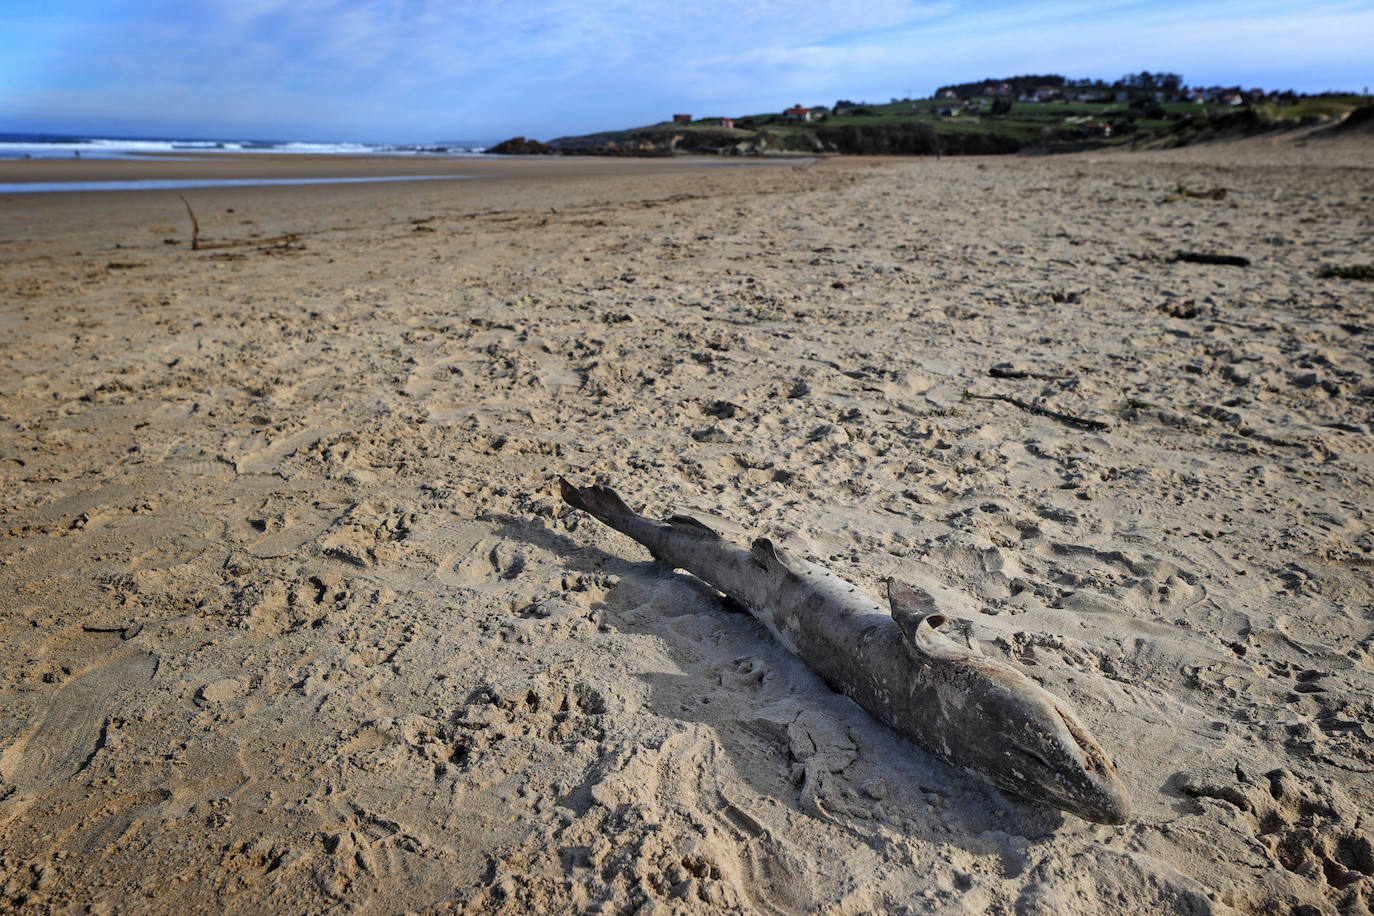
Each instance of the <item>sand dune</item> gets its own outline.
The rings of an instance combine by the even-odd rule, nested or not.
[[[1136,157],[843,161],[741,168],[616,163],[558,175],[519,163],[493,181],[192,191],[203,234],[225,240],[299,233],[299,243],[190,252],[186,214],[175,193],[8,197],[0,211],[0,709],[0,908],[35,912],[276,911],[650,912],[1368,912],[1372,902],[1374,495],[1374,285],[1317,276],[1322,267],[1369,262],[1374,159],[1252,141]],[[917,580],[945,603],[958,638],[1009,662],[1069,701],[1115,760],[1137,810],[1126,827],[1097,826],[1002,794],[893,735],[698,583],[557,500],[556,475],[612,482],[636,508],[683,509],[776,538],[879,596],[884,576]],[[1179,263],[1178,250],[1245,255],[1250,267]],[[1227,196],[1163,202],[1181,184]]]

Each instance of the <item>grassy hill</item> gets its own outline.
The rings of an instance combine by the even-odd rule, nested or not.
[[[736,117],[732,128],[722,127],[718,117],[683,123],[670,122],[553,140],[549,145],[563,152],[618,153],[627,155],[824,153],[969,154],[1131,145],[1181,145],[1221,134],[1254,133],[1342,117],[1368,101],[1358,95],[1303,98],[1289,105],[1234,106],[1185,102],[1010,102],[1010,109],[993,115],[993,98],[979,98],[962,107],[956,100],[899,100],[884,104],[860,104],[817,115],[809,122],[789,119],[779,112]]]

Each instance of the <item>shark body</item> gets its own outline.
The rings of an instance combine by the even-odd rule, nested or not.
[[[657,522],[632,511],[612,489],[594,486],[580,488],[560,479],[563,500],[644,545],[658,560],[691,573],[746,607],[779,641],[828,682],[888,726],[948,762],[1023,798],[1056,807],[1091,821],[1120,825],[1130,817],[1131,802],[1107,755],[1062,701],[1012,667],[962,648],[937,630],[945,621],[929,594],[896,580],[888,580],[889,610],[881,607],[855,585],[758,537],[747,550],[729,541],[702,522],[681,514]]]

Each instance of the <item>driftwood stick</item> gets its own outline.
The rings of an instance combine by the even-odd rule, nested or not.
[[[981,394],[965,391],[964,396],[967,399],[994,400],[1003,401],[1035,415],[1048,417],[1077,428],[1093,431],[1101,431],[1109,428],[1109,424],[1099,421],[1085,418],[1044,408],[1010,395],[1000,394]]]
[[[251,246],[261,246],[290,243],[299,240],[299,235],[295,233],[290,233],[281,236],[258,239],[245,239],[202,243],[197,246],[198,250],[204,250]]]
[[[1173,260],[1181,262],[1248,267],[1251,263],[1249,259],[1241,256],[1178,250]]]
[[[192,242],[192,250],[200,250],[198,221],[190,204],[183,195],[178,195],[185,205],[191,220],[193,229]]]
[[[191,250],[205,250],[249,246],[280,245],[298,241],[299,233],[289,233],[274,237],[262,239],[245,239],[202,243],[199,238],[199,230],[198,221],[191,206],[184,196],[179,195],[187,210],[191,220],[193,229]]]
[[[1179,182],[1176,192],[1164,198],[1160,203],[1169,203],[1191,198],[1218,201],[1225,200],[1229,191],[1223,187],[1206,190],[1190,189]]]

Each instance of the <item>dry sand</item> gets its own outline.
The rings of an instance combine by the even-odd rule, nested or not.
[[[1374,808],[1374,500],[1374,284],[1317,277],[1320,267],[1369,262],[1374,193],[1372,146],[1264,141],[1129,157],[848,161],[732,168],[675,163],[483,163],[503,176],[477,181],[187,192],[208,238],[301,234],[299,244],[192,252],[182,203],[167,192],[0,197],[0,909],[34,912],[633,912],[1369,912]],[[1115,760],[1137,806],[1128,826],[1096,826],[1001,794],[892,735],[697,582],[654,564],[640,547],[557,502],[556,475],[615,484],[636,508],[695,510],[784,540],[875,594],[890,574],[937,589],[958,633],[1067,698]],[[1248,256],[1248,268],[1174,262],[1177,249]],[[1101,422],[1092,430],[967,391]],[[1179,184],[1229,194],[1162,204]]]

